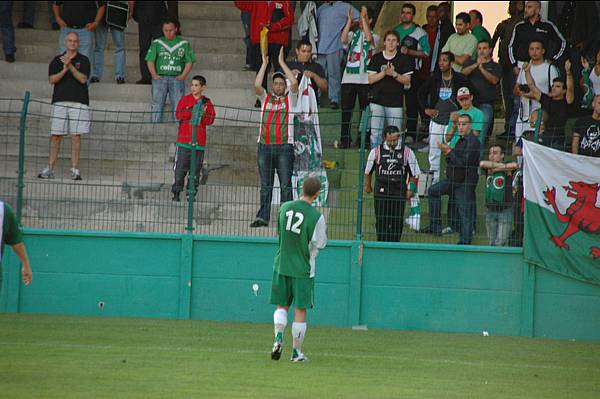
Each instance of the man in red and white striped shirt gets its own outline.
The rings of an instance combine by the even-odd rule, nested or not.
[[[292,200],[292,177],[294,158],[294,111],[296,107],[298,95],[298,83],[295,77],[285,62],[282,48],[279,54],[279,64],[284,73],[274,72],[272,79],[272,93],[267,94],[262,84],[269,61],[267,56],[263,54],[262,59],[262,65],[256,77],[255,84],[256,93],[262,105],[260,131],[258,139],[258,166],[261,183],[260,198],[260,209],[250,227],[264,227],[269,225],[274,178],[276,169],[279,178],[281,194],[281,203]],[[287,89],[286,78],[290,83],[289,93]]]

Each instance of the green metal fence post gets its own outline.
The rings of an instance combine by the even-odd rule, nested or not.
[[[202,119],[204,113],[203,102],[200,102],[193,106],[191,123],[192,129],[192,134],[191,147],[192,147],[188,182],[192,182],[192,184],[188,184],[188,214],[186,230],[191,233],[193,230],[193,212],[196,194],[195,179],[195,174],[197,137],[197,133],[196,131]]]
[[[22,211],[23,205],[24,173],[25,153],[25,135],[28,107],[30,100],[30,92],[27,91],[24,98],[20,116],[19,129],[19,149],[18,172],[16,215],[18,224],[21,224]]]
[[[364,175],[363,171],[365,166],[365,149],[366,133],[368,129],[370,120],[369,108],[368,106],[363,110],[360,125],[360,131],[361,141],[359,159],[358,182],[358,191],[357,214],[356,236],[356,240],[360,241],[362,236],[362,226],[363,204],[364,191],[363,187],[364,183]]]

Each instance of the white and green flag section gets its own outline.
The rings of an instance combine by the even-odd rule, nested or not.
[[[524,187],[525,209],[524,255],[527,262],[566,276],[600,285],[600,159],[562,152],[524,140]]]

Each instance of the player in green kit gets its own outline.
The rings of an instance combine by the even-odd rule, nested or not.
[[[279,247],[274,262],[273,278],[270,303],[278,306],[274,313],[275,340],[271,354],[272,360],[279,360],[282,352],[284,331],[287,324],[287,312],[290,305],[294,303],[294,321],[292,325],[293,350],[291,360],[295,362],[308,361],[301,349],[306,331],[306,309],[314,306],[314,288],[315,260],[319,250],[325,247],[327,239],[326,234],[326,224],[323,216],[311,205],[319,195],[321,186],[320,180],[312,176],[304,181],[302,188],[302,195],[299,200],[286,202],[280,207],[278,221]]]

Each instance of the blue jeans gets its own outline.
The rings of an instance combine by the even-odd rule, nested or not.
[[[460,237],[458,245],[467,245],[471,243],[473,232],[473,226],[475,218],[475,194],[474,187],[466,184],[452,184],[447,180],[443,180],[431,186],[428,192],[430,221],[430,228],[432,232],[441,233],[441,196],[445,194],[450,195],[450,201],[452,202],[455,221],[449,220],[449,224],[453,227],[458,227]]]
[[[95,31],[94,65],[93,72],[93,76],[101,79],[103,73],[104,59],[104,53],[107,43],[108,27],[104,24],[102,24]],[[111,35],[116,48],[115,51],[115,78],[124,78],[125,74],[126,56],[124,42],[124,31],[112,28],[110,28]]]
[[[177,80],[175,76],[162,76],[157,80],[152,80],[152,105],[151,103],[152,119],[152,123],[160,123],[163,121],[164,107],[168,93],[173,113],[173,120],[175,120],[175,111],[178,103],[184,93],[185,88],[185,84],[183,80]]]
[[[274,144],[263,144],[259,143],[257,155],[258,169],[261,183],[260,196],[260,208],[255,218],[268,222],[270,219],[270,215],[275,172],[277,171],[280,184],[281,196],[281,203],[293,200],[292,185],[292,178],[294,159],[294,149],[292,144],[284,144],[280,145]]]
[[[512,229],[513,211],[512,207],[505,208],[507,209],[495,211],[488,209],[486,215],[486,227],[489,243],[492,246],[506,246]]]
[[[60,29],[59,44],[59,48],[61,53],[66,52],[66,47],[64,41],[67,34],[71,32],[75,32],[79,37],[79,45],[77,51],[89,58],[90,66],[94,65],[93,59],[94,41],[94,32],[91,32],[84,28],[82,29],[74,29],[66,27]]]
[[[374,103],[370,103],[371,117],[371,122],[370,126],[371,130],[371,147],[372,149],[383,142],[383,136],[382,132],[384,127],[384,122],[387,121],[387,126],[397,126],[402,132],[403,126],[403,108],[399,107],[387,107]]]
[[[328,97],[330,101],[340,104],[341,82],[342,74],[341,67],[341,63],[343,55],[343,50],[339,50],[329,54],[318,54],[316,62],[320,64],[326,72],[328,81]]]
[[[3,37],[3,50],[5,55],[12,55],[16,52],[15,41],[15,37],[14,28],[12,22],[12,15],[13,1],[2,1],[0,4],[0,31]]]

